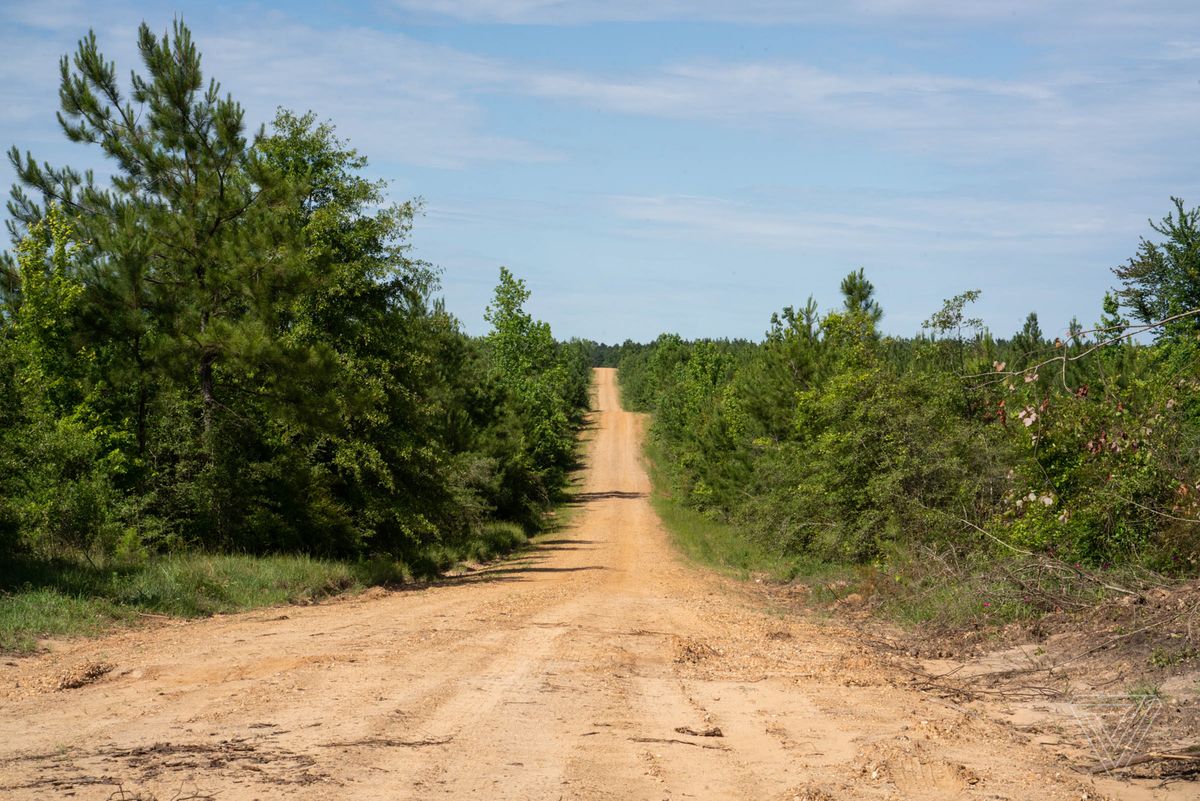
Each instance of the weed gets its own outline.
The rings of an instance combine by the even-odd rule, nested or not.
[[[1170,649],[1159,646],[1154,648],[1148,659],[1150,666],[1157,668],[1170,668],[1197,659],[1200,655],[1200,649],[1193,647],[1187,647],[1176,649]]]
[[[1140,681],[1130,686],[1126,692],[1127,697],[1132,701],[1143,701],[1155,699],[1161,699],[1163,696],[1160,686],[1151,682],[1145,681]]]

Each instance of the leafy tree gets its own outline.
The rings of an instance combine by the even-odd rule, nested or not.
[[[962,340],[964,329],[973,330],[978,333],[983,330],[983,321],[979,318],[966,316],[965,308],[968,304],[976,302],[982,294],[979,290],[968,290],[944,302],[943,308],[934,314],[922,324],[922,328],[944,337],[952,333],[955,339]]]
[[[492,303],[487,307],[485,318],[492,326],[487,342],[493,374],[523,412],[524,426],[523,452],[531,468],[544,480],[548,493],[559,485],[573,458],[574,442],[572,414],[579,392],[572,389],[572,372],[545,322],[534,320],[524,307],[530,296],[524,281],[515,277],[507,268],[501,267],[499,280]],[[577,357],[581,362],[585,355],[580,352]]]
[[[43,219],[32,224],[16,247],[16,266],[21,288],[19,297],[11,297],[4,316],[7,342],[5,365],[10,389],[0,441],[0,527],[6,518],[20,527],[24,545],[47,553],[70,547],[87,553],[98,539],[113,534],[115,495],[112,481],[125,467],[113,432],[98,419],[95,352],[76,343],[73,328],[84,287],[71,273],[73,230],[57,207],[51,206]]]
[[[764,341],[748,347],[664,337],[643,349],[627,348],[621,363],[622,386],[652,400],[653,430],[675,497],[709,515],[728,519],[772,549],[838,561],[881,562],[917,558],[928,543],[962,558],[992,557],[997,550],[1049,554],[1093,564],[1131,559],[1183,571],[1200,566],[1200,464],[1194,444],[1200,441],[1196,345],[1179,341],[1148,347],[1125,341],[1091,352],[1076,321],[1069,341],[1048,346],[1034,313],[1011,341],[994,341],[965,308],[979,293],[969,291],[949,300],[925,324],[934,337],[880,338],[875,330],[870,294],[855,288],[857,272],[848,283],[845,308],[817,318],[815,306],[774,316]],[[1072,359],[1037,374],[1027,367],[1051,353]],[[1113,297],[1105,300],[1106,325],[1123,326]]]
[[[977,301],[981,295],[980,290],[969,290],[944,301],[943,308],[922,323],[922,329],[932,332],[932,336],[942,338],[938,344],[940,352],[950,350],[949,364],[962,373],[967,372],[967,345],[963,336],[964,329],[973,331],[977,339],[983,335],[984,327],[980,318],[966,316],[966,306]]]
[[[588,348],[555,343],[547,326],[523,316],[524,288],[512,278],[497,310],[498,334],[484,343],[467,337],[433,294],[438,287],[433,269],[408,255],[409,234],[419,203],[388,204],[382,183],[363,178],[366,160],[313,115],[279,111],[270,131],[246,134],[239,105],[202,78],[200,56],[185,25],[158,39],[144,24],[137,37],[144,68],[125,95],[91,33],[61,68],[61,124],[70,140],[97,146],[111,161],[116,177],[104,187],[89,173],[43,165],[12,150],[19,179],[10,204],[13,231],[23,242],[4,272],[0,333],[0,503],[0,545],[22,538],[85,548],[100,540],[133,553],[196,546],[254,551],[297,551],[342,555],[385,553],[420,562],[431,553],[456,553],[478,541],[495,515],[536,525],[545,504],[561,487],[586,395]]]
[[[134,430],[143,450],[150,422],[149,375],[170,377],[179,395],[158,398],[160,410],[171,408],[170,419],[153,421],[177,431],[196,430],[194,438],[178,438],[167,458],[195,483],[194,501],[202,505],[217,539],[228,539],[241,513],[227,492],[238,470],[236,396],[264,365],[274,363],[278,377],[305,364],[308,354],[291,352],[269,333],[274,326],[275,296],[292,282],[298,250],[280,210],[294,202],[293,187],[265,164],[245,137],[242,108],[211,82],[205,88],[199,54],[186,27],[177,21],[171,34],[158,39],[144,23],[137,40],[146,74],[133,76],[128,97],[118,88],[115,65],[105,60],[92,33],[82,40],[73,59],[62,59],[59,121],[71,141],[97,145],[115,164],[111,188],[98,187],[91,174],[39,165],[31,157],[9,152],[22,186],[61,203],[86,246],[80,258],[97,289],[89,302],[100,320],[109,309],[119,311],[105,332],[114,335],[105,357],[136,374]],[[17,223],[29,225],[41,216],[41,207],[18,186],[9,207]]]
[[[733,391],[752,429],[746,432],[751,438],[764,437],[776,441],[786,438],[792,430],[797,394],[811,388],[823,376],[827,353],[822,340],[816,302],[811,297],[799,311],[790,306],[771,316],[769,329],[762,345],[738,372],[733,382]]]
[[[1122,281],[1123,287],[1118,294],[1135,319],[1149,324],[1200,308],[1200,208],[1187,210],[1182,199],[1172,198],[1175,209],[1156,224],[1150,221],[1151,228],[1166,239],[1158,243],[1142,238],[1136,255],[1124,265],[1112,269],[1113,273]],[[1161,330],[1158,336],[1173,339],[1196,331],[1200,325],[1200,315],[1171,322]]]

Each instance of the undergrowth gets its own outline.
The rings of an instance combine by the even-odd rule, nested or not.
[[[43,638],[98,634],[148,615],[194,618],[273,605],[307,603],[336,595],[357,593],[369,587],[393,585],[433,578],[462,562],[486,562],[525,547],[530,541],[520,525],[498,522],[485,525],[479,536],[466,547],[431,546],[409,565],[384,556],[354,562],[318,559],[301,555],[257,555],[181,553],[135,561],[106,560],[89,561],[75,554],[52,559],[16,558],[0,570],[0,652],[32,653]]]
[[[1031,622],[1050,612],[1089,610],[1108,598],[1164,584],[1160,577],[1134,565],[1097,569],[1044,557],[1022,555],[962,554],[929,546],[891,546],[870,564],[825,561],[772,551],[735,524],[713,518],[682,504],[671,494],[667,477],[658,465],[664,457],[661,449],[651,438],[645,446],[646,465],[654,486],[652,503],[678,548],[693,561],[736,578],[805,586],[809,605],[818,609],[843,608],[864,609],[908,629],[931,628],[943,630],[984,629],[1016,622]]]

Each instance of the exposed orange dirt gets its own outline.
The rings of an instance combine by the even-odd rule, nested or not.
[[[48,654],[0,663],[0,797],[108,799],[120,785],[127,797],[250,799],[720,799],[1011,799],[1184,798],[1079,773],[1014,727],[922,692],[878,650],[858,643],[851,629],[773,610],[744,586],[688,565],[674,552],[647,498],[651,486],[639,459],[644,418],[620,409],[613,370],[598,370],[594,434],[575,522],[523,556],[418,590],[370,593],[344,601],[155,625],[98,639],[58,643]]]

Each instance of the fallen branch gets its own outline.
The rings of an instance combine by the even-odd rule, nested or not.
[[[320,746],[325,748],[374,746],[381,747],[403,747],[418,748],[446,744],[453,740],[452,735],[441,738],[426,738],[419,740],[407,740],[373,737],[353,741],[325,743]]]
[[[677,733],[698,737],[724,737],[723,733],[721,729],[715,726],[697,730],[690,727],[682,726],[675,729]]]
[[[1150,752],[1138,755],[1100,763],[1088,769],[1088,772],[1095,774],[1157,761],[1200,761],[1200,745],[1173,752]]]
[[[631,737],[630,740],[634,742],[643,743],[681,744],[696,747],[719,750],[729,750],[724,745],[700,743],[673,738],[659,738],[637,737]]]

